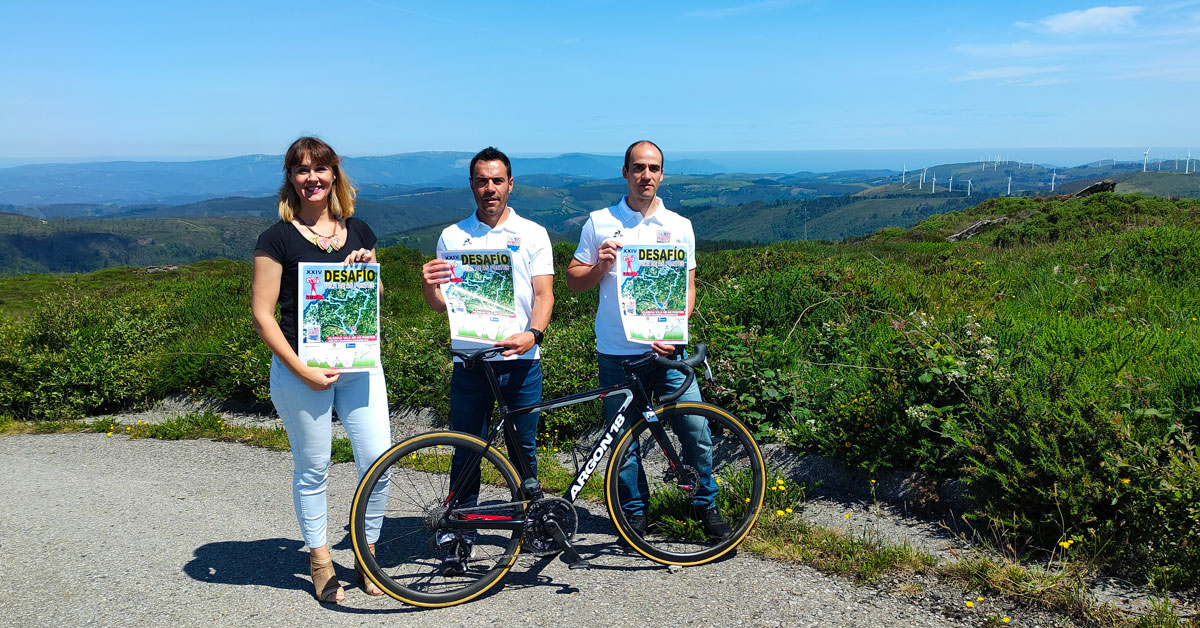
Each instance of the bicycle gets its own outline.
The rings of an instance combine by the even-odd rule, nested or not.
[[[711,562],[729,553],[747,536],[761,509],[766,485],[763,456],[747,428],[728,411],[709,403],[674,403],[695,379],[694,368],[705,360],[706,347],[701,344],[692,358],[677,361],[649,354],[624,362],[625,382],[510,410],[506,407],[488,357],[505,349],[499,347],[470,351],[450,351],[470,368],[484,368],[498,403],[500,419],[491,427],[488,440],[450,430],[428,432],[397,443],[376,460],[357,487],[351,507],[351,540],[356,558],[371,581],[393,598],[420,607],[441,607],[466,602],[488,592],[511,568],[522,550],[539,555],[561,552],[572,569],[589,566],[570,543],[579,522],[574,503],[606,454],[612,451],[602,487],[607,507],[620,537],[636,552],[661,564],[690,566]],[[493,445],[502,432],[508,443],[516,443],[510,417],[596,400],[615,395],[622,399],[619,411],[609,420],[581,463],[575,458],[576,474],[562,496],[545,496],[525,457],[517,455],[516,466]],[[655,365],[684,371],[686,382],[654,408],[637,374]],[[705,419],[711,439],[711,481],[706,481],[696,464],[703,466],[708,459],[676,436],[674,425],[690,416]],[[733,531],[726,536],[709,536],[692,505],[698,497],[712,501]],[[386,499],[380,535],[372,554],[366,541],[366,516],[370,499]],[[627,478],[633,473],[646,502],[644,520],[626,513],[621,504],[630,502],[629,483],[620,479],[623,469]],[[452,486],[450,470],[457,453],[460,468]],[[471,495],[478,479],[478,496]],[[478,462],[479,473],[470,472]]]

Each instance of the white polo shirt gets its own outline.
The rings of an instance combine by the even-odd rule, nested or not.
[[[553,252],[547,232],[542,226],[519,216],[509,206],[508,217],[494,228],[478,220],[474,211],[464,220],[444,228],[437,244],[436,251],[484,249],[508,249],[513,251],[514,294],[517,318],[521,329],[529,329],[534,295],[531,277],[553,275]],[[493,346],[492,342],[452,339],[453,349],[467,350]],[[522,355],[505,358],[497,355],[493,360],[520,359],[540,359],[540,345],[535,345],[533,349]]]
[[[689,220],[666,208],[659,197],[655,197],[657,208],[649,218],[643,219],[641,214],[628,206],[625,198],[617,205],[592,212],[582,230],[574,258],[585,264],[594,265],[598,260],[598,248],[606,240],[615,240],[621,244],[679,244],[687,247],[687,270],[693,270],[696,266],[695,241],[692,226]],[[598,353],[614,355],[640,355],[650,350],[649,345],[627,341],[620,316],[618,295],[617,264],[613,264],[599,284],[600,296],[595,322]]]

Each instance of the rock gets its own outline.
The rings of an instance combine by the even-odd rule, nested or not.
[[[978,221],[959,232],[947,237],[950,242],[956,242],[968,239],[983,232],[988,227],[992,225],[1007,222],[1007,216],[994,219],[987,219]]]
[[[1105,179],[1094,183],[1073,194],[1071,198],[1079,198],[1102,192],[1111,192],[1115,190],[1116,184],[1115,180],[1111,179]]]

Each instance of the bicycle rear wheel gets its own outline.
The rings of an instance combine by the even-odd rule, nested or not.
[[[689,402],[665,406],[655,410],[671,445],[685,466],[682,477],[671,465],[644,418],[637,420],[622,436],[612,455],[605,480],[608,508],[619,533],[632,548],[650,559],[664,564],[695,565],[713,561],[733,550],[747,535],[760,512],[765,491],[765,466],[760,450],[746,427],[724,409],[709,404]],[[688,443],[681,442],[676,427],[683,431],[686,421],[692,421],[692,431],[711,434],[711,482],[704,477],[704,454]],[[732,533],[722,537],[709,535],[701,517],[711,504],[732,529]],[[634,519],[637,514],[644,516],[644,530]]]
[[[476,437],[460,432],[444,431],[421,434],[393,446],[374,463],[356,489],[351,510],[351,541],[357,559],[371,580],[387,594],[409,604],[426,607],[441,607],[466,602],[486,592],[504,576],[514,563],[523,537],[520,530],[487,529],[448,529],[445,520],[478,521],[483,525],[523,518],[524,508],[517,471],[502,454]],[[481,483],[476,503],[446,508],[452,489],[450,477],[451,463],[456,452],[479,463]],[[367,517],[382,512],[382,519],[373,557],[368,549]]]

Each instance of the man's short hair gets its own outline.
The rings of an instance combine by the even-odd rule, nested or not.
[[[472,159],[469,166],[469,176],[474,177],[474,168],[477,162],[482,161],[500,161],[505,165],[508,178],[512,179],[512,172],[511,163],[508,157],[502,152],[494,147],[489,146],[478,152]]]
[[[627,171],[629,167],[633,149],[639,145],[644,144],[649,144],[658,150],[665,163],[665,157],[662,150],[653,141],[647,140],[638,140],[630,145],[625,152],[624,159],[624,167]]]

